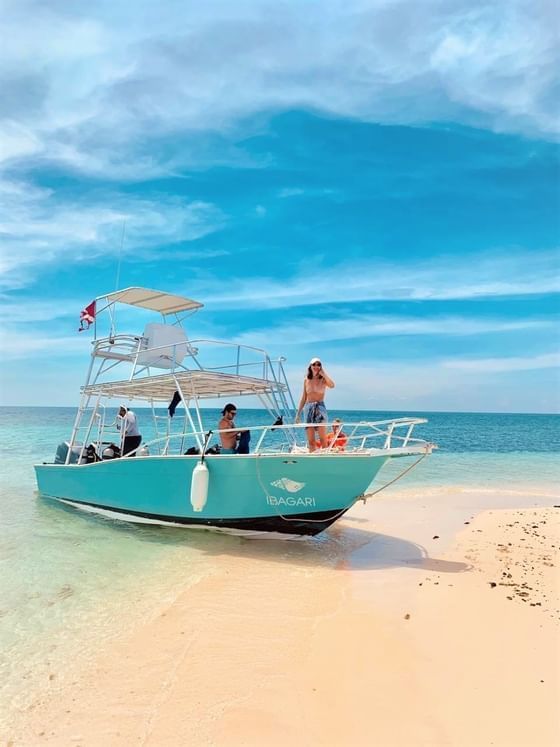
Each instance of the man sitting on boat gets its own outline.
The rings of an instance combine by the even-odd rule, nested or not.
[[[121,405],[119,409],[116,425],[117,429],[121,431],[122,437],[122,447],[121,451],[123,456],[135,456],[135,454],[129,454],[129,452],[136,450],[140,445],[142,438],[138,428],[136,416],[134,412],[123,405]]]
[[[236,406],[229,402],[224,408],[222,412],[222,418],[219,422],[218,428],[220,433],[221,448],[220,454],[249,454],[250,431],[245,429],[236,431],[236,426],[234,420],[237,410]]]
[[[230,430],[236,428],[234,420],[237,411],[236,406],[229,402],[222,411],[222,418],[219,422],[218,428],[220,432],[221,454],[235,454],[240,431]],[[221,432],[225,430],[229,432]]]

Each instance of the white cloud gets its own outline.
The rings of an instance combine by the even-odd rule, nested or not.
[[[485,412],[557,412],[560,407],[559,394],[549,387],[545,390],[534,387],[520,388],[518,378],[505,370],[489,376],[487,371],[455,369],[451,370],[436,358],[419,361],[392,361],[378,360],[374,366],[362,363],[349,365],[328,364],[328,372],[335,382],[335,389],[328,391],[326,399],[327,408],[332,416],[336,416],[337,410],[346,409],[405,411],[439,411],[443,410]],[[301,391],[304,369],[291,365],[286,368],[296,403]]]
[[[526,2],[513,2],[499,7],[489,4],[464,12],[445,28],[430,58],[433,67],[438,73],[449,97],[477,111],[501,112],[504,118],[503,125],[511,127],[515,121],[521,130],[533,119],[544,133],[559,132],[558,112],[554,100],[555,73],[554,64],[557,59],[553,29],[558,23],[558,11],[551,2],[532,3]],[[547,29],[546,22],[553,24]]]
[[[560,353],[550,353],[533,356],[525,357],[512,357],[469,359],[455,359],[446,361],[442,364],[446,368],[477,372],[495,373],[500,372],[533,370],[560,367]]]
[[[438,317],[434,318],[420,317],[416,318],[353,313],[346,313],[335,319],[311,318],[307,316],[296,319],[292,319],[290,323],[269,327],[263,331],[248,331],[235,338],[237,343],[266,347],[273,339],[276,346],[284,346],[296,344],[306,345],[310,343],[389,336],[464,336],[537,329],[555,326],[553,321],[510,321],[494,319],[479,319],[460,317]]]
[[[60,357],[69,357],[76,358],[81,352],[84,356],[89,355],[91,339],[77,333],[78,324],[76,322],[76,334],[72,336],[47,336],[42,331],[22,333],[18,330],[1,327],[0,332],[0,348],[3,360],[8,361],[30,358],[37,358],[38,354],[44,354],[48,355],[49,360]]]
[[[305,190],[301,188],[291,187],[281,189],[278,193],[278,197],[282,198],[286,198],[304,195],[309,193]]]
[[[240,308],[280,309],[298,306],[314,306],[324,303],[337,303],[382,300],[416,301],[466,299],[554,293],[560,291],[560,275],[557,271],[558,253],[554,251],[529,252],[519,250],[508,253],[501,252],[470,255],[466,258],[438,256],[431,261],[415,262],[409,261],[404,265],[391,264],[380,260],[346,262],[323,269],[316,261],[312,267],[305,262],[292,278],[253,277],[249,279],[241,275],[224,289],[221,282],[211,280],[191,282],[189,289],[200,297],[209,299],[208,306],[212,308]]]
[[[102,201],[91,200],[84,204],[77,200],[60,203],[56,195],[49,190],[29,189],[23,183],[5,180],[0,182],[0,194],[4,209],[0,219],[0,233],[3,237],[0,253],[0,287],[12,289],[29,285],[48,264],[64,262],[68,264],[90,262],[103,255],[119,256],[123,226],[126,226],[123,256],[133,251],[136,262],[152,258],[154,248],[161,245],[187,243],[216,231],[224,225],[225,217],[218,208],[209,203],[165,197],[155,200],[130,197],[119,194],[105,194]]]
[[[560,404],[557,392],[536,386],[520,388],[515,372],[520,370],[543,369],[560,364],[560,356],[552,354],[524,358],[507,358],[475,361],[483,365],[463,366],[470,361],[429,359],[417,361],[378,359],[374,365],[360,360],[345,365],[328,363],[328,371],[336,383],[335,389],[328,392],[326,405],[333,416],[340,409],[390,410],[399,411],[426,410],[502,411],[549,412],[557,411]],[[45,404],[73,405],[84,374],[83,364],[90,351],[91,334],[55,335],[50,337],[43,332],[23,331],[14,326],[7,329],[3,325],[0,329],[0,347],[3,359],[9,364],[3,368],[1,393],[3,404]],[[51,360],[66,359],[62,370],[43,371],[40,366],[26,366],[24,376],[19,367],[24,359],[36,359],[42,355]],[[305,365],[288,363],[286,371],[296,402],[299,396]],[[65,379],[65,387],[60,387],[60,375]],[[207,336],[212,337],[215,330],[208,330]]]
[[[6,120],[0,123],[0,162],[7,161],[13,158],[19,158],[36,154],[42,150],[42,145],[36,134],[31,131],[27,128],[19,125],[15,122],[10,120]]]
[[[22,323],[48,322],[66,317],[69,311],[74,311],[77,319],[79,311],[84,307],[84,298],[62,298],[48,300],[24,299],[16,301],[8,295],[2,295],[0,299],[0,330],[6,325],[16,325]],[[20,330],[16,336],[22,336]]]
[[[305,108],[383,123],[419,123],[435,121],[458,121],[506,130],[548,134],[558,132],[555,92],[557,49],[555,38],[556,10],[552,2],[521,0],[495,4],[482,0],[467,0],[444,3],[433,0],[388,0],[317,3],[279,3],[244,0],[186,7],[178,0],[166,2],[164,11],[150,3],[121,1],[71,7],[55,2],[22,2],[4,3],[2,27],[3,50],[0,75],[4,96],[0,109],[8,119],[5,158],[36,156],[59,161],[85,172],[112,175],[153,174],[174,168],[163,159],[137,155],[144,144],[156,137],[180,133],[231,132],[237,123],[258,112]],[[188,150],[173,159],[191,159]]]

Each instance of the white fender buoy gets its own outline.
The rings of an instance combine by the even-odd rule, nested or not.
[[[201,512],[203,509],[207,501],[209,480],[209,472],[205,462],[200,462],[195,466],[192,475],[190,501],[195,512]]]

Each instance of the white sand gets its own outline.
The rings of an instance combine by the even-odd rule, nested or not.
[[[391,499],[353,508],[353,513],[331,530],[332,558],[318,552],[316,543],[247,543],[247,553],[218,558],[215,574],[184,593],[178,600],[100,651],[96,662],[79,667],[72,683],[54,675],[48,694],[38,695],[33,707],[16,718],[4,741],[17,745],[288,745],[551,745],[560,743],[559,704],[559,509],[489,510],[471,521],[472,505],[438,510],[420,501]]]

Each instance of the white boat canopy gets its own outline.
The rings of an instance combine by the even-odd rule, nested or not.
[[[163,315],[174,314],[184,311],[190,311],[203,307],[202,303],[180,296],[140,287],[131,287],[102,296],[95,300],[106,300],[109,305],[117,302],[158,312]]]
[[[227,395],[259,395],[281,390],[286,392],[288,387],[275,381],[206,370],[195,370],[170,373],[137,379],[98,383],[87,386],[83,389],[85,394],[130,399],[151,400],[169,402],[179,387],[185,398],[212,398]]]

